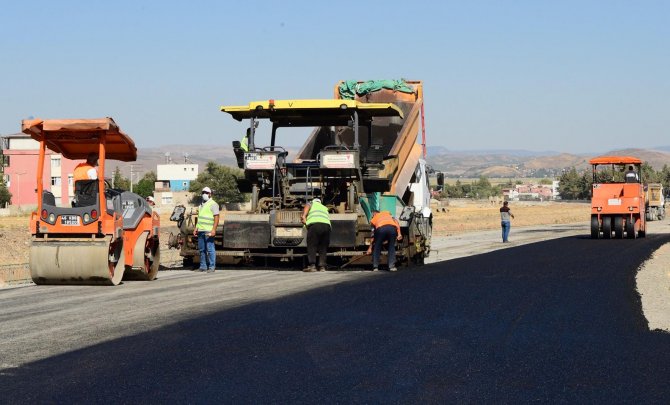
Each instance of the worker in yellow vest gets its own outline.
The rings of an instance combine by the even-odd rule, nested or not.
[[[381,253],[384,242],[388,242],[388,261],[389,271],[396,271],[395,262],[395,247],[396,241],[402,240],[402,236],[399,224],[397,220],[391,216],[390,212],[386,211],[381,211],[374,209],[372,218],[370,222],[372,227],[373,238],[367,251],[368,255],[372,253],[373,259],[373,271],[378,271]]]
[[[215,271],[216,259],[214,240],[219,221],[219,205],[211,198],[212,190],[208,187],[202,188],[202,203],[199,208],[194,230],[193,235],[198,237],[198,246],[200,253],[200,263],[198,271],[212,273]]]
[[[248,143],[249,141],[250,131],[252,130],[248,129],[247,129],[245,134],[241,141],[240,142],[240,149],[245,153],[249,151]]]
[[[326,261],[327,253],[330,241],[331,225],[329,217],[328,208],[322,204],[320,198],[314,198],[311,203],[305,205],[301,218],[302,222],[307,228],[307,244],[308,266],[303,271],[308,272],[312,272],[316,271],[316,256],[318,250],[319,260],[318,271],[326,271]]]
[[[74,170],[73,177],[75,183],[81,180],[96,180],[98,176],[96,167],[98,166],[98,154],[92,153],[87,156],[86,162],[81,163],[76,166]]]

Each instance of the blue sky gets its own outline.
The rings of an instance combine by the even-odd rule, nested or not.
[[[61,118],[112,116],[140,147],[179,144],[228,145],[242,134],[244,126],[218,110],[221,104],[242,104],[261,99],[332,98],[334,84],[343,79],[365,80],[405,78],[424,81],[428,144],[455,150],[478,149],[521,149],[578,153],[630,147],[652,147],[670,144],[670,2],[664,1],[349,1],[325,2],[309,1],[183,2],[169,1],[4,1],[0,18],[0,135],[19,132],[21,119],[28,117]],[[289,139],[284,144],[298,146],[303,139]]]

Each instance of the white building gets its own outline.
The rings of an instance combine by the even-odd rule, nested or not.
[[[157,180],[155,184],[155,191],[154,196],[156,203],[165,206],[186,205],[191,197],[191,193],[189,192],[190,182],[196,179],[199,173],[199,168],[198,164],[162,164],[157,166]]]

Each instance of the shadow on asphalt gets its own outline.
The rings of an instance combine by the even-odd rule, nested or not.
[[[429,265],[414,270],[391,273],[226,310],[31,363],[0,374],[0,397],[9,402],[132,402],[136,403],[271,402],[536,402],[665,402],[670,394],[670,334],[648,331],[634,284],[636,269],[654,250],[670,240],[670,235],[654,235],[644,239],[595,241],[572,237],[552,240]]]

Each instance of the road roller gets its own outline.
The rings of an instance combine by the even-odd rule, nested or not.
[[[160,262],[159,236],[160,218],[140,195],[113,188],[104,177],[106,160],[130,162],[137,159],[137,150],[131,138],[121,130],[111,117],[96,119],[31,119],[22,121],[22,131],[40,143],[37,173],[37,211],[31,214],[30,223],[31,238],[30,253],[30,268],[32,280],[37,284],[56,284],[117,285],[123,280],[153,280],[156,276]],[[93,162],[98,158],[98,166],[91,176],[73,181],[74,198],[70,206],[60,206],[45,182],[45,161],[48,149],[72,160],[86,159]]]

